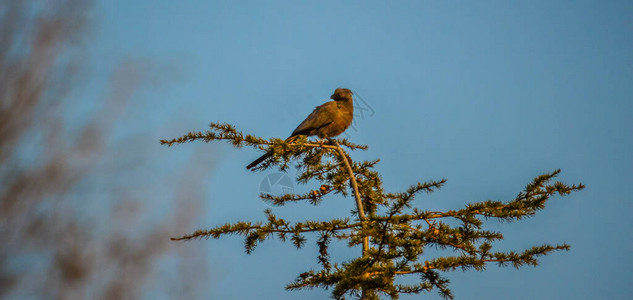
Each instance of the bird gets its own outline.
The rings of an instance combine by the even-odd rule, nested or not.
[[[344,132],[351,124],[353,119],[353,93],[350,89],[344,88],[337,88],[331,96],[332,101],[329,101],[315,108],[309,116],[301,123],[297,127],[286,140],[286,142],[291,142],[299,136],[318,136],[319,138],[326,139],[337,136]],[[249,164],[246,168],[251,169],[271,156],[272,152],[268,152]]]

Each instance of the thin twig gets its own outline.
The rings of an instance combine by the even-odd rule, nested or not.
[[[290,146],[302,146],[318,148],[331,149],[336,150],[337,148],[337,146],[327,145],[328,144],[315,143],[311,143],[307,142],[302,144],[301,143],[289,142],[291,143],[286,143]],[[264,142],[259,145],[273,145],[276,143],[270,142]]]

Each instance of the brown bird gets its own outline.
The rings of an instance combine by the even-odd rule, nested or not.
[[[311,136],[317,136],[320,138],[329,138],[337,136],[344,132],[351,124],[353,119],[353,106],[352,91],[345,88],[337,88],[334,93],[330,98],[334,100],[316,107],[312,113],[298,126],[285,141],[290,142],[300,135]],[[251,169],[272,155],[273,154],[269,152],[260,157],[248,165],[246,168]]]

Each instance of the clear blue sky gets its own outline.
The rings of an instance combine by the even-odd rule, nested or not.
[[[144,151],[161,152],[170,165],[201,149],[215,161],[213,174],[207,179],[205,215],[195,223],[201,229],[231,221],[263,219],[264,204],[258,198],[260,181],[269,173],[248,173],[243,166],[260,154],[253,150],[198,143],[166,149],[158,145],[158,139],[178,136],[188,131],[204,130],[210,121],[230,122],[246,132],[266,137],[286,137],[315,106],[325,101],[336,87],[348,87],[362,96],[376,113],[360,118],[350,136],[353,142],[370,145],[366,152],[352,154],[353,159],[383,159],[379,166],[388,191],[398,191],[419,180],[448,178],[446,188],[416,201],[420,208],[455,209],[473,201],[512,199],[532,177],[561,167],[561,179],[569,183],[583,182],[588,186],[584,191],[551,201],[545,210],[532,219],[506,225],[492,221],[489,228],[500,230],[507,236],[498,249],[521,249],[543,243],[568,242],[572,251],[543,257],[541,267],[520,269],[489,267],[486,272],[448,272],[457,299],[626,299],[633,293],[633,230],[633,156],[633,1],[442,1],[300,1],[100,1],[95,5],[88,49],[95,64],[94,78],[105,78],[115,65],[127,60],[146,62],[147,72],[161,78],[155,88],[137,96],[136,121],[120,124],[122,137],[127,131],[146,131],[157,140]],[[207,245],[209,299],[324,299],[329,291],[286,292],[283,287],[301,272],[317,265],[313,238],[302,251],[273,239],[264,243],[251,255],[245,255],[240,237],[192,242]],[[276,209],[277,215],[295,220],[347,216],[353,199],[329,199],[319,208],[301,204]],[[356,254],[361,250],[340,248],[339,258]],[[87,86],[95,94],[99,93],[98,83]],[[435,292],[426,295],[431,299],[439,298]]]

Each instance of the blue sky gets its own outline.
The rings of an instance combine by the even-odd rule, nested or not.
[[[97,1],[87,47],[95,67],[85,93],[97,96],[102,90],[99,84],[117,64],[142,61],[155,84],[137,95],[125,123],[116,124],[121,138],[142,131],[157,141],[141,150],[161,154],[166,166],[181,162],[195,150],[213,161],[213,172],[207,179],[205,215],[195,222],[198,229],[233,221],[263,219],[263,210],[268,207],[258,199],[259,185],[268,173],[250,173],[243,167],[261,154],[251,149],[234,149],[227,145],[198,143],[169,148],[158,146],[158,139],[178,136],[188,131],[205,130],[209,122],[229,122],[242,131],[264,137],[286,137],[315,106],[327,100],[335,87],[347,87],[361,95],[376,114],[359,118],[351,135],[352,142],[370,145],[368,151],[352,153],[354,159],[382,158],[378,168],[389,191],[399,191],[418,180],[448,178],[444,189],[415,201],[419,208],[454,209],[475,201],[512,199],[535,175],[562,168],[561,179],[569,183],[585,182],[587,189],[565,198],[554,198],[539,215],[518,223],[502,224],[492,221],[489,228],[500,230],[507,236],[498,249],[520,249],[540,244],[568,242],[572,251],[543,257],[540,267],[520,269],[489,267],[486,272],[447,273],[457,299],[597,299],[624,299],[633,292],[632,227],[633,155],[633,2],[627,1],[404,1],[391,3],[380,1]],[[329,291],[285,292],[283,287],[300,273],[317,265],[314,239],[302,250],[273,239],[264,243],[251,255],[245,255],[240,238],[194,241],[206,245],[209,264],[209,299],[324,299]],[[354,200],[331,198],[318,208],[301,204],[275,209],[278,216],[296,220],[346,216]],[[340,245],[340,259],[361,251]],[[435,292],[427,295],[430,299],[439,298]],[[310,187],[296,186],[299,191]]]

